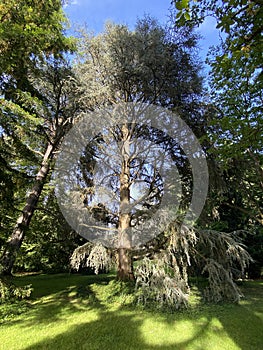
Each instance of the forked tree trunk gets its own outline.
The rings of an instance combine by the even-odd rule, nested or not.
[[[122,139],[123,143],[121,151],[122,160],[120,178],[120,209],[118,233],[119,238],[118,259],[118,270],[117,275],[118,279],[123,281],[134,280],[133,267],[132,260],[130,255],[131,243],[129,234],[131,215],[129,206],[130,202],[130,141],[129,130],[127,125],[123,125],[122,130]]]
[[[44,185],[48,174],[50,169],[50,160],[52,159],[54,146],[49,144],[44,155],[41,166],[36,176],[35,182],[27,199],[26,200],[26,204],[20,216],[17,221],[13,231],[8,241],[0,261],[0,271],[1,275],[11,275],[13,266],[15,262],[17,253],[23,241],[25,234],[26,229],[29,227],[30,222],[32,218],[41,194]]]

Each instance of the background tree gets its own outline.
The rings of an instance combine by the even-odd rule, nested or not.
[[[207,16],[213,16],[217,21],[217,26],[225,35],[225,39],[222,40],[221,45],[211,51],[208,61],[212,68],[210,84],[216,114],[210,122],[214,128],[217,153],[226,168],[241,167],[244,174],[243,178],[240,171],[238,181],[242,181],[243,185],[240,190],[244,189],[244,200],[249,202],[243,204],[243,210],[246,210],[248,215],[262,224],[262,210],[260,196],[262,189],[262,139],[261,135],[262,125],[262,50],[263,10],[261,1],[253,1],[247,2],[236,0],[238,1],[202,1],[198,2],[184,1],[174,1],[178,11],[177,22],[191,26],[202,23]]]
[[[1,71],[0,73],[2,82],[12,81],[16,81],[17,87],[21,89],[27,85],[27,71],[38,59],[44,55],[56,55],[60,56],[63,51],[68,49],[72,49],[72,39],[67,38],[64,34],[64,28],[66,23],[66,19],[62,10],[63,1],[59,0],[51,1],[28,1],[22,0],[18,2],[14,0],[2,0],[0,8],[0,34],[1,56],[0,60]]]
[[[37,97],[33,97],[27,93],[24,103],[28,104],[28,114],[30,122],[33,118],[33,123],[24,123],[20,130],[18,137],[20,147],[24,147],[25,150],[36,156],[35,161],[30,167],[27,162],[23,164],[25,171],[29,173],[32,181],[27,184],[27,195],[25,207],[20,208],[22,212],[6,245],[2,257],[2,274],[10,274],[15,259],[16,253],[20,247],[24,237],[25,231],[29,225],[38,202],[45,183],[48,179],[49,174],[52,167],[52,161],[64,134],[68,131],[73,120],[76,109],[76,105],[70,101],[69,85],[70,71],[64,62],[59,62],[57,59],[41,66],[38,70],[37,75],[33,75],[37,72],[32,72],[31,79],[35,80],[35,91],[43,98]],[[25,112],[23,108],[20,108],[22,116],[12,110],[4,116],[9,123],[12,114],[14,121],[20,117],[23,123]],[[9,139],[6,126],[2,136],[5,144],[11,143],[10,147],[14,150],[13,143],[14,135]],[[21,170],[21,153],[16,154],[17,158],[13,158],[13,168]]]
[[[255,233],[259,239],[262,235],[262,182],[263,178],[262,139],[262,93],[263,89],[262,82],[262,55],[263,5],[262,1],[252,1],[246,2],[238,0],[234,1],[174,1],[177,8],[177,21],[182,24],[192,25],[198,25],[204,21],[207,16],[213,16],[217,22],[217,28],[224,33],[220,46],[212,49],[207,60],[212,69],[210,75],[210,84],[215,114],[210,122],[215,146],[215,154],[222,170],[226,185],[221,198],[220,218],[226,219],[226,213],[231,211],[236,223],[235,230],[241,225]],[[245,241],[250,244],[255,239],[249,235]],[[259,244],[259,254],[254,255],[257,260],[262,251],[261,244]],[[233,220],[231,225],[233,229]]]
[[[62,9],[62,1],[19,1],[6,0],[0,4],[0,19],[1,64],[0,79],[1,97],[0,101],[1,107],[1,119],[0,123],[1,141],[1,172],[3,176],[1,187],[6,189],[3,193],[4,199],[6,204],[1,212],[1,230],[6,232],[15,224],[14,215],[22,210],[23,214],[18,220],[15,229],[6,246],[1,262],[1,272],[9,274],[15,259],[15,253],[22,243],[24,232],[30,221],[49,168],[49,162],[55,146],[50,144],[55,140],[49,135],[49,146],[43,137],[47,126],[46,121],[50,121],[50,108],[44,103],[48,100],[35,87],[32,81],[32,76],[42,69],[45,61],[61,60],[63,52],[74,48],[72,39],[66,38],[63,32],[64,25],[66,21]],[[61,87],[52,85],[51,91],[55,92],[57,100],[55,105],[61,109]],[[33,190],[27,199],[27,205],[22,209],[22,201],[30,186]],[[61,111],[57,110],[53,118],[58,120]],[[43,163],[40,169],[38,163]]]
[[[30,224],[16,259],[13,269],[14,272],[40,271],[44,273],[53,273],[70,272],[70,258],[74,249],[78,246],[84,243],[84,239],[79,235],[73,231],[71,227],[67,223],[60,211],[55,196],[53,187],[49,185],[48,180],[44,187]]]

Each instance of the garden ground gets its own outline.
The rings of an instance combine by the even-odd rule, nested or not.
[[[29,300],[0,305],[0,350],[57,350],[61,349],[116,350],[178,350],[261,350],[263,342],[263,281],[242,282],[241,288],[245,296],[239,304],[203,304],[200,300],[197,284],[192,288],[191,305],[186,311],[164,312],[144,308],[132,305],[133,297],[122,289],[114,280],[114,275],[89,276],[81,275],[59,274],[55,275],[42,275],[18,276],[14,278],[14,282],[18,285],[32,284],[33,292]]]

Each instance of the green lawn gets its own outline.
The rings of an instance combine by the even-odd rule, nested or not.
[[[173,313],[162,313],[155,310],[151,311],[146,311],[129,305],[130,300],[128,296],[108,298],[110,292],[115,290],[111,282],[114,276],[90,276],[59,274],[55,275],[22,276],[15,278],[15,283],[19,285],[32,284],[34,288],[30,301],[17,303],[10,305],[0,305],[1,318],[0,333],[0,349],[6,350],[73,349],[108,350],[115,349],[158,350],[187,349],[206,350],[222,350],[226,349],[259,350],[263,349],[263,282],[245,282],[241,288],[247,297],[238,305],[227,304],[221,305],[204,305],[198,303],[198,297],[193,297],[194,305],[185,311]]]

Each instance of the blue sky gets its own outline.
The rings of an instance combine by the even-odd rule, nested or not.
[[[64,9],[70,21],[72,28],[76,27],[80,25],[86,24],[89,29],[97,33],[103,30],[104,24],[107,20],[112,20],[113,22],[127,24],[132,29],[137,19],[142,17],[146,14],[150,15],[158,19],[161,24],[165,24],[168,20],[169,14],[169,10],[171,7],[171,0],[89,0],[69,0],[69,4]],[[208,18],[200,28],[200,32],[204,39],[200,41],[199,47],[201,48],[200,55],[204,60],[209,47],[218,43],[218,32],[215,27],[215,24],[211,18]]]
[[[123,23],[128,25],[132,29],[133,26],[138,18],[143,17],[144,14],[149,14],[159,19],[160,23],[165,23],[168,19],[170,3],[170,0],[68,0],[72,3],[65,7],[65,11],[72,23],[82,23],[86,22],[89,28],[97,32],[101,31],[106,20],[111,20],[118,23]]]

